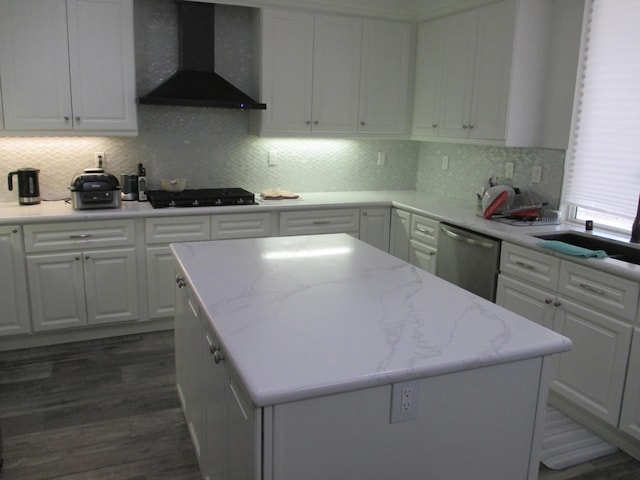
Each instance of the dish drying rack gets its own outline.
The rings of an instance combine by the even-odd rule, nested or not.
[[[492,220],[494,220],[516,226],[549,225],[556,225],[561,223],[560,211],[556,210],[544,208],[544,204],[534,193],[528,192],[523,192],[515,195],[508,200],[504,210],[499,213],[492,216]]]

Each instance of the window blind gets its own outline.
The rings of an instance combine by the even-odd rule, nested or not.
[[[565,170],[564,203],[631,218],[635,216],[640,189],[640,2],[636,0],[588,0],[585,27],[583,34],[582,59],[578,80],[572,132]]]

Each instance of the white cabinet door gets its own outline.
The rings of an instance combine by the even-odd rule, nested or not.
[[[313,49],[314,35],[313,30],[314,20],[311,14],[278,10],[264,9],[262,15],[262,96],[268,108],[261,113],[262,117],[261,131],[266,133],[270,132],[307,133],[311,131],[313,75]]]
[[[126,249],[100,250],[27,256],[27,264],[34,329],[38,331],[137,319],[139,301],[134,247]]]
[[[558,356],[556,375],[551,387],[552,391],[580,406],[614,426],[618,425],[632,332],[632,326],[596,311],[592,308],[586,308],[562,297],[557,298],[561,305],[556,310],[554,321],[554,330],[572,340],[574,349]]]
[[[148,246],[146,249],[146,259],[147,289],[149,308],[149,318],[160,318],[169,317],[174,314],[174,299],[173,294],[174,284],[173,273],[174,271],[172,254],[169,246]]]
[[[471,112],[468,132],[471,139],[502,140],[506,139],[506,128],[509,97],[514,20],[512,2],[500,2],[483,7],[478,10],[477,44],[474,67]]]
[[[473,79],[475,55],[477,32],[477,12],[474,10],[450,17],[444,20],[443,29],[445,37],[443,55],[444,60],[442,90],[442,103],[439,130],[439,136],[467,138],[471,121],[470,114],[470,108],[473,91]]]
[[[74,128],[78,130],[135,130],[137,126],[134,59],[133,8],[133,0],[67,0],[68,10],[70,68],[73,104]]]
[[[443,21],[439,20],[419,25],[416,59],[416,73],[414,95],[413,128],[413,134],[428,137],[437,136],[440,116],[443,63],[444,59],[443,55],[444,45]]]
[[[410,24],[377,20],[365,20],[363,26],[362,65],[361,70],[359,112],[359,132],[364,133],[403,134],[409,131],[409,78],[414,54],[413,43],[414,39],[413,28]]]
[[[360,66],[362,38],[362,21],[356,18],[325,15],[316,15],[314,21],[313,87],[312,116],[312,129],[314,133],[352,133],[358,131],[358,111],[360,76]]]
[[[81,252],[72,252],[41,255],[27,255],[27,266],[33,327],[35,331],[40,331],[87,325],[87,315],[85,301],[84,276]]]
[[[0,62],[5,130],[77,131],[133,131],[137,128],[135,94],[133,23],[133,0],[3,0],[0,4]]]
[[[437,249],[433,247],[420,242],[414,239],[411,239],[409,247],[409,263],[410,263],[430,273],[435,274],[436,272],[436,261]]]
[[[134,320],[138,318],[139,297],[137,284],[136,257],[135,248],[122,249],[86,251],[83,254],[83,262],[88,324],[98,324]]]
[[[391,212],[390,253],[400,259],[408,261],[409,257],[409,247],[410,225],[411,214],[408,212],[394,208]]]
[[[548,328],[552,330],[555,311],[554,303],[556,302],[555,293],[549,292],[518,280],[513,279],[503,275],[499,275],[498,279],[496,295],[496,303],[511,311]]]
[[[5,129],[10,130],[32,129],[49,130],[67,130],[72,128],[71,97],[67,32],[67,15],[66,0],[1,0],[0,5],[0,70],[2,89]]]
[[[26,271],[24,263],[24,253],[21,232],[19,226],[0,226],[0,264],[4,273],[0,276],[0,305],[2,305],[2,315],[0,315],[0,335],[7,335],[29,333],[31,329],[30,325],[27,292]]]
[[[620,429],[640,441],[640,327],[635,327],[633,335],[629,364],[625,386],[620,421]]]
[[[374,246],[386,252],[389,252],[390,232],[390,208],[372,208],[370,209],[362,209],[360,212],[360,229],[359,238],[365,242]]]

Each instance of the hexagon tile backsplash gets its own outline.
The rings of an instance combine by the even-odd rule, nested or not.
[[[564,152],[532,149],[510,149],[395,140],[311,139],[287,139],[265,138],[249,135],[249,112],[178,107],[139,106],[139,135],[135,137],[34,137],[30,138],[0,137],[0,173],[6,176],[10,171],[26,166],[40,169],[41,196],[45,199],[59,199],[69,197],[68,187],[74,175],[86,168],[95,166],[94,152],[106,152],[106,170],[116,175],[135,172],[137,163],[144,162],[151,188],[158,188],[161,178],[187,178],[189,188],[220,187],[242,187],[255,192],[277,187],[298,192],[322,191],[395,190],[423,190],[449,198],[472,202],[477,189],[485,177],[502,174],[506,160],[515,162],[515,180],[525,179],[531,166],[539,163],[543,168],[543,182],[537,187],[554,202],[559,196]],[[17,192],[9,192],[6,186],[0,189],[0,202],[17,202]],[[446,154],[450,158],[448,171],[440,169],[440,158]],[[277,166],[268,166],[268,154],[276,151]],[[378,165],[377,152],[386,153],[385,165]],[[525,180],[519,186],[527,187]]]

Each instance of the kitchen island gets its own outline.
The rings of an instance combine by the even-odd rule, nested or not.
[[[344,234],[171,244],[176,266],[176,370],[178,389],[203,476],[224,473],[224,478],[273,480],[326,479],[401,479],[459,480],[477,478],[501,480],[536,479],[551,355],[571,349],[570,340]]]

